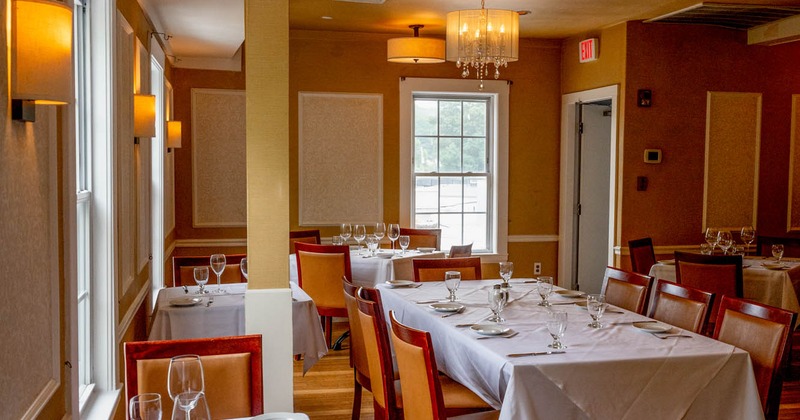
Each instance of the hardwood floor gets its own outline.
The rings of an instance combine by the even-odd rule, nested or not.
[[[340,420],[349,419],[351,415],[353,396],[353,372],[349,365],[349,340],[346,340],[342,351],[332,351],[315,365],[304,377],[302,373],[302,361],[296,361],[294,365],[294,395],[295,411],[306,413],[313,420]],[[784,381],[779,417],[780,420],[800,419],[800,333],[794,333],[792,359]],[[372,394],[364,390],[362,398],[362,419],[373,420]],[[344,328],[345,324],[335,324],[334,336],[340,335]]]

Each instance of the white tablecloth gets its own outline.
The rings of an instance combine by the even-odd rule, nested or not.
[[[501,411],[501,419],[699,419],[714,418],[737,419],[758,419],[763,417],[749,355],[743,351],[712,339],[686,332],[691,338],[659,339],[630,325],[608,325],[598,331],[588,327],[589,317],[586,311],[574,305],[553,306],[569,313],[569,325],[562,341],[568,348],[565,354],[516,358],[506,357],[508,353],[545,351],[552,339],[546,329],[547,309],[538,306],[533,284],[515,284],[511,291],[512,301],[503,313],[507,326],[520,333],[516,337],[478,340],[479,336],[468,328],[456,328],[456,324],[479,322],[489,315],[487,287],[498,281],[464,281],[457,295],[468,309],[462,314],[445,318],[425,305],[414,301],[442,298],[448,294],[442,283],[424,283],[420,288],[394,288],[380,286],[385,311],[394,310],[401,323],[431,332],[439,369],[468,387]],[[624,310],[622,314],[607,314],[603,320],[606,324],[647,319]],[[551,297],[552,302],[569,302],[565,297]]]
[[[222,295],[206,294],[202,296],[203,302],[197,305],[188,307],[170,306],[170,299],[185,297],[196,297],[197,287],[190,287],[187,295],[182,288],[166,288],[159,291],[154,319],[148,340],[164,340],[245,335],[244,300],[246,284],[241,284],[226,284],[222,286],[230,292]],[[306,372],[321,358],[328,353],[317,309],[310,297],[294,283],[290,283],[293,299],[292,305],[293,353],[303,355],[304,361],[303,372]],[[213,291],[217,285],[205,287]],[[208,307],[208,300],[213,298],[213,303]]]

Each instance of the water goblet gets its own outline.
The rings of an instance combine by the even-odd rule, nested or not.
[[[568,313],[563,311],[551,310],[548,317],[547,324],[548,331],[553,338],[553,343],[549,344],[548,347],[554,349],[566,349],[567,347],[560,340],[564,335],[567,327]]]
[[[379,242],[383,239],[386,234],[386,227],[385,223],[380,222],[375,224],[374,232],[373,233],[378,240]]]
[[[399,224],[390,224],[389,226],[388,233],[387,235],[391,242],[392,249],[395,249],[395,241],[399,238],[400,234],[400,229]]]
[[[784,245],[782,244],[773,244],[771,248],[772,256],[780,263],[784,253]]]
[[[341,235],[333,235],[331,241],[333,246],[340,246],[344,244],[344,241]]]
[[[710,227],[706,229],[705,234],[705,239],[707,243],[711,246],[711,250],[712,254],[717,244],[718,234],[718,229]]]
[[[375,256],[379,243],[379,239],[374,235],[369,235],[366,239],[367,248],[369,252],[369,256]]]
[[[603,294],[588,294],[587,297],[587,309],[592,320],[592,322],[587,326],[598,329],[603,327],[600,321],[608,305]]]
[[[444,279],[445,285],[449,293],[449,302],[456,302],[456,291],[458,290],[461,280],[461,273],[458,271],[446,271]]]
[[[508,294],[508,290],[501,287],[501,284],[496,284],[489,291],[488,297],[490,308],[493,314],[487,319],[492,322],[501,323],[505,321],[501,316],[502,311],[507,304]]]
[[[246,280],[249,280],[248,273],[248,259],[245,257],[243,257],[240,262],[239,266],[243,276],[244,276]]]
[[[724,230],[719,230],[718,233],[717,243],[723,251],[723,255],[727,255],[729,249],[733,243],[732,235],[731,235],[730,231]]]
[[[407,235],[402,235],[400,236],[399,237],[399,244],[402,250],[401,254],[405,254],[406,250],[409,245],[410,241],[410,237]]]
[[[193,271],[194,279],[196,283],[197,283],[199,287],[198,294],[202,294],[206,293],[204,287],[208,280],[209,276],[209,267],[205,266],[195,267]]]
[[[160,420],[162,415],[161,395],[157,393],[143,393],[132,397],[129,403],[129,420]]]
[[[740,236],[741,240],[747,244],[747,248],[745,252],[749,251],[750,245],[754,241],[756,232],[752,226],[746,226],[741,229]]]
[[[340,235],[343,241],[343,244],[346,244],[352,233],[352,228],[350,224],[341,224],[340,229]]]
[[[360,243],[366,238],[366,229],[364,225],[357,224],[354,228],[353,233],[353,237],[357,242],[359,253],[358,255],[361,255],[361,247]]]
[[[712,255],[713,250],[711,246],[707,243],[704,243],[700,244],[700,253],[703,255]]]
[[[203,391],[187,391],[176,396],[172,416],[172,420],[211,420],[210,412],[205,395]]]
[[[551,306],[547,298],[552,293],[553,285],[553,278],[549,276],[542,276],[538,278],[537,289],[538,293],[543,300],[537,305],[547,307]]]
[[[503,287],[510,288],[509,281],[513,273],[514,267],[514,263],[509,261],[499,262],[499,273],[503,281]]]
[[[200,356],[196,355],[180,355],[171,358],[169,363],[167,383],[169,395],[171,399],[175,400],[179,394],[187,392],[200,392],[204,391],[204,377],[203,368]]]
[[[210,258],[210,264],[212,269],[217,277],[217,282],[218,288],[215,292],[220,294],[224,292],[221,285],[221,276],[224,271],[226,264],[226,258],[224,254],[213,254]]]

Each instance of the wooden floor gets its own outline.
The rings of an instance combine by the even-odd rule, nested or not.
[[[295,411],[306,413],[313,420],[350,419],[353,397],[353,372],[349,365],[349,340],[346,340],[342,351],[332,351],[315,365],[304,377],[302,373],[302,360],[294,363],[294,397]],[[779,418],[783,420],[800,419],[800,333],[795,333],[794,340],[793,358],[784,382]],[[362,399],[362,419],[373,420],[372,395],[365,390]],[[343,332],[344,325],[335,325],[334,338]]]

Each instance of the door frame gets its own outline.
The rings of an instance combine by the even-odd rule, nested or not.
[[[618,192],[619,178],[622,174],[622,160],[623,142],[618,134],[619,84],[562,95],[561,116],[561,138],[559,212],[558,280],[558,286],[572,288],[574,272],[573,262],[576,209],[576,143],[579,139],[577,115],[576,108],[582,103],[611,100],[610,166],[609,193],[609,227],[608,264],[612,266],[614,255],[614,244],[617,240],[622,196],[620,188]]]

